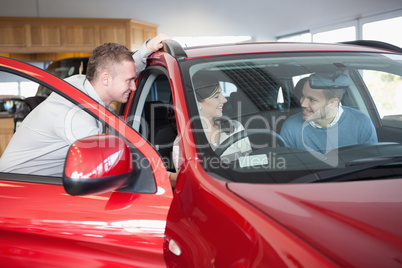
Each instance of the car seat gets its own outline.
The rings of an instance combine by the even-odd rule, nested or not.
[[[175,120],[172,116],[172,112],[174,116],[174,111],[171,104],[160,101],[150,101],[145,103],[144,110],[144,115],[148,128],[148,139],[154,146],[161,156],[165,164],[166,168],[170,171],[174,171],[174,168],[171,156],[173,145],[173,143],[177,135],[177,132],[175,124]]]

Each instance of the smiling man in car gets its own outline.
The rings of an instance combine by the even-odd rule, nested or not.
[[[299,82],[302,87],[302,94],[300,100],[302,110],[303,111],[291,117],[285,122],[280,134],[284,139],[288,147],[326,154],[332,150],[349,145],[377,143],[377,135],[374,127],[369,117],[362,112],[352,108],[341,105],[341,100],[349,85],[349,77],[343,74],[335,73],[318,73],[303,79]]]

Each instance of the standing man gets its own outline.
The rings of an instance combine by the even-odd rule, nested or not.
[[[102,124],[92,116],[58,94],[53,92],[50,96],[32,111],[24,120],[14,135],[0,159],[0,172],[8,172],[49,176],[62,176],[66,155],[71,144],[77,140],[92,135],[99,134],[104,131]],[[106,108],[114,101],[126,103],[131,92],[135,90],[135,79],[139,72],[145,69],[147,57],[163,47],[163,42],[170,39],[168,35],[160,34],[154,38],[147,41],[134,55],[124,46],[114,43],[106,43],[94,49],[88,63],[86,75],[75,75],[64,79],[94,99]]]

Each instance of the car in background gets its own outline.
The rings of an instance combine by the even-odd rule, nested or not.
[[[17,109],[22,103],[24,101],[24,97],[23,96],[15,95],[0,95],[0,118],[5,118],[14,117],[14,115]]]
[[[80,74],[85,74],[86,72],[89,57],[72,57],[70,58],[66,58],[54,61],[46,68],[46,71],[52,74],[61,79],[64,79],[73,75]],[[36,96],[41,96],[45,97],[49,96],[52,91],[44,86],[38,88]]]
[[[0,58],[0,71],[31,79],[68,99],[108,126],[111,132],[78,140],[72,145],[66,158],[63,177],[45,177],[32,174],[0,173],[0,262],[7,267],[69,267],[73,266],[92,267],[323,267],[400,267],[402,262],[402,49],[377,42],[361,42],[355,44],[261,43],[233,44],[184,48],[174,41],[167,41],[164,49],[151,55],[146,68],[137,80],[137,88],[117,116],[71,85],[40,69],[8,58]],[[343,147],[326,154],[285,147],[279,134],[285,120],[300,111],[300,93],[298,83],[303,77],[322,72],[347,76],[349,81],[341,105],[355,108],[366,114],[374,125],[379,143]],[[211,147],[203,130],[192,80],[197,72],[207,72],[218,79],[227,102],[223,108],[224,117],[243,123],[244,130],[216,148]],[[227,161],[221,157],[229,145],[247,137],[252,145],[252,152]],[[178,135],[180,152],[177,183],[173,190],[168,172],[176,172],[171,157],[173,141]],[[334,78],[331,86],[339,86]]]

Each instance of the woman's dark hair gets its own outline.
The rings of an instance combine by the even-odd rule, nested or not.
[[[199,71],[192,77],[193,85],[197,99],[198,102],[201,102],[206,99],[210,97],[216,93],[220,86],[219,81],[214,75],[212,72],[206,71]]]

